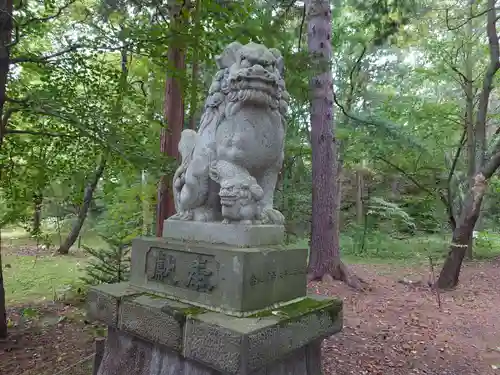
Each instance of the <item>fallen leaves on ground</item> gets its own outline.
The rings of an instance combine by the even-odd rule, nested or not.
[[[93,354],[93,340],[99,327],[84,323],[84,312],[78,308],[60,303],[51,303],[49,304],[26,307],[17,307],[8,309],[8,318],[11,325],[8,340],[0,340],[0,374],[19,375],[53,375],[66,368]],[[63,375],[75,375],[75,368]]]
[[[436,294],[423,283],[399,283],[401,279],[418,281],[427,278],[427,267],[417,268],[406,268],[384,265],[352,265],[352,270],[370,282],[371,290],[363,293],[356,292],[339,282],[330,284],[312,283],[309,289],[321,294],[342,298],[344,302],[344,327],[342,332],[324,341],[323,356],[325,375],[409,375],[413,374],[442,375],[500,375],[500,262],[476,262],[465,264],[461,277],[461,283],[456,290],[440,294],[442,309],[438,308]],[[93,353],[93,340],[96,334],[102,333],[102,327],[85,324],[83,311],[77,308],[58,303],[39,306],[13,308],[8,311],[11,330],[8,340],[0,342],[0,374],[19,375],[53,375]],[[69,370],[67,374],[76,375],[75,370]]]
[[[460,284],[455,291],[440,293],[442,308],[438,307],[436,292],[431,290],[425,281],[428,274],[426,267],[416,268],[390,267],[386,265],[352,266],[352,270],[370,282],[372,290],[366,293],[355,292],[339,282],[328,285],[311,283],[310,288],[321,294],[341,297],[344,302],[344,327],[342,332],[324,341],[323,354],[325,374],[334,375],[360,374],[401,375],[417,374],[442,375],[500,375],[500,351],[493,349],[500,346],[500,268],[497,262],[473,262],[464,265]],[[398,283],[403,278],[425,282],[408,285]]]

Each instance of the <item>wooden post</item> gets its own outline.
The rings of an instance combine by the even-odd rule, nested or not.
[[[105,338],[103,337],[99,337],[95,339],[95,353],[93,369],[93,375],[97,375],[99,370],[99,368],[103,358],[105,346]]]

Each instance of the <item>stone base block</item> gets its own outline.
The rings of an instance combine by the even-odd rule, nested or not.
[[[130,282],[132,286],[156,293],[161,293],[168,297],[216,311],[220,311],[233,316],[246,316],[267,308],[279,306],[304,297],[306,293],[307,261],[307,249],[289,249],[278,246],[236,248],[232,246],[198,242],[189,242],[160,238],[138,238],[133,241],[132,249]]]
[[[219,222],[206,222],[184,221],[168,219],[164,221],[162,237],[177,240],[208,242],[206,243],[233,245],[239,247],[244,247],[278,245],[283,244],[285,237],[285,231],[284,226],[278,225],[256,225],[234,224],[223,224]]]
[[[289,374],[307,374],[316,375],[320,372],[304,372],[309,345],[342,330],[342,302],[338,300],[312,295],[299,302],[278,309],[265,311],[251,317],[239,318],[209,311],[154,295],[144,293],[111,297],[104,286],[93,287],[89,297],[89,305],[93,306],[97,298],[105,305],[99,311],[110,311],[118,304],[117,322],[110,325],[111,331],[118,330],[115,336],[111,335],[108,344],[108,365],[102,364],[108,370],[101,370],[100,375],[121,374],[119,375],[214,374],[246,375],[253,374],[271,374],[269,368],[287,368],[290,356],[302,358],[304,362],[297,363],[300,372],[283,372]],[[137,353],[129,353],[122,356],[121,351],[132,350],[131,342],[137,342],[138,347],[148,347],[147,353],[141,351],[146,349],[137,349]],[[178,372],[168,372],[161,367],[180,366]],[[187,364],[197,371],[182,373]],[[137,366],[132,372],[127,368],[129,358],[132,365]],[[119,337],[123,338],[123,343],[116,344]],[[156,361],[154,365],[145,363],[149,361]],[[103,316],[98,314],[98,319]],[[136,358],[136,362],[130,358]]]
[[[163,346],[149,342],[115,329],[109,329],[104,356],[99,369],[97,375],[226,375],[221,372],[191,360],[187,359]],[[293,351],[285,357],[249,374],[251,375],[321,375],[321,339]]]
[[[118,314],[120,303],[127,297],[142,293],[141,292],[131,287],[129,283],[118,283],[114,284],[102,284],[94,288],[90,288],[87,297],[87,314],[89,318],[97,320],[109,326],[116,327],[118,324]]]

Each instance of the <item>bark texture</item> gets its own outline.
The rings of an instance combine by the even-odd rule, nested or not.
[[[93,197],[94,193],[99,181],[103,174],[106,166],[107,160],[107,156],[102,156],[100,163],[91,180],[85,188],[84,193],[83,201],[79,210],[77,218],[74,223],[70,232],[66,238],[63,244],[61,244],[58,250],[58,253],[63,254],[68,254],[71,247],[76,241],[78,238],[82,227],[86,219]]]
[[[308,50],[312,59],[314,74],[310,83],[310,99],[312,158],[312,221],[310,250],[309,273],[311,279],[320,279],[330,271],[332,261],[339,256],[334,247],[334,215],[335,211],[334,178],[335,155],[333,109],[333,79],[330,64],[332,56],[331,37],[331,11],[329,1],[325,0],[307,0],[307,18]]]
[[[332,55],[331,37],[332,27],[332,16],[329,0],[308,0],[306,4],[308,44],[308,48],[312,63],[313,76],[310,82],[312,165],[312,219],[308,280],[326,280],[333,278],[344,281],[349,285],[358,289],[362,289],[362,281],[350,272],[346,265],[342,263],[340,258],[339,227],[340,187],[336,177],[340,176],[341,168],[338,158],[335,136],[335,124],[333,116],[334,95],[333,90],[333,79],[331,67]]]
[[[475,136],[476,157],[475,161],[469,160],[473,165],[476,171],[473,181],[469,186],[469,190],[453,233],[449,253],[441,271],[436,287],[443,289],[449,289],[455,287],[458,283],[462,263],[471,240],[473,231],[481,211],[481,206],[487,187],[487,181],[500,166],[500,142],[497,143],[489,160],[486,159],[483,133],[486,127],[489,100],[495,75],[500,68],[500,49],[496,26],[497,16],[495,0],[487,0],[487,20],[486,29],[488,38],[490,61],[482,85],[475,122]]]
[[[6,305],[5,296],[5,292],[3,276],[3,270],[1,248],[1,232],[0,234],[0,339],[6,338],[8,333],[7,324]]]
[[[185,63],[185,53],[182,45],[176,44],[176,40],[174,37],[172,43],[168,50],[168,57],[169,71],[167,75],[164,108],[164,116],[167,127],[162,129],[161,140],[161,152],[176,159],[179,159],[178,145],[181,133],[184,126],[184,104],[182,94],[182,88],[179,75],[186,70]],[[172,184],[171,180],[173,176],[167,174],[161,177],[158,187],[157,213],[156,228],[156,235],[161,237],[163,229],[163,221],[175,213],[175,205],[173,197]],[[180,30],[185,21],[181,7],[178,9],[172,9],[172,26],[175,36],[175,30]]]
[[[10,60],[10,47],[12,35],[13,22],[12,18],[13,4],[12,0],[0,0],[0,150],[1,150],[4,137],[7,131],[7,121],[9,116],[6,116],[5,111],[6,93]]]
[[[469,20],[467,23],[467,43],[464,81],[464,87],[466,102],[465,118],[467,139],[468,183],[468,187],[471,188],[474,183],[474,176],[476,175],[478,164],[476,164],[476,139],[474,119],[474,104],[475,98],[473,84],[473,76],[474,62],[472,54],[473,21],[472,16],[473,16],[474,0],[469,0]],[[472,259],[473,255],[473,243],[472,236],[467,245],[466,254],[467,258]],[[456,227],[452,229],[455,231]],[[477,135],[479,136],[479,131]]]
[[[0,0],[0,150],[2,149],[2,145],[7,128],[7,121],[9,116],[6,116],[5,111],[6,93],[8,76],[10,59],[10,48],[13,24],[12,14],[13,8],[13,4],[12,0]],[[1,257],[1,237],[0,240],[0,338],[7,338],[7,324],[5,298],[5,292],[3,278],[3,271]],[[2,165],[0,165],[0,179],[3,177],[1,172]]]
[[[34,193],[33,200],[33,220],[31,234],[35,236],[37,236],[41,234],[41,224],[42,214],[43,194],[40,192],[36,192],[38,193]]]

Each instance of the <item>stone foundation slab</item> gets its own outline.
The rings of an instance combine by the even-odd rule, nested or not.
[[[314,295],[308,296],[303,300],[278,309],[265,311],[251,317],[241,318],[233,317],[170,300],[160,296],[143,293],[131,293],[131,289],[123,288],[123,294],[116,293],[113,296],[106,291],[106,286],[92,287],[89,297],[89,306],[99,300],[102,305],[100,310],[88,309],[99,314],[92,317],[107,323],[99,318],[109,318],[99,313],[101,311],[111,311],[118,305],[117,319],[110,329],[120,335],[129,335],[137,340],[152,343],[160,350],[175,353],[174,357],[196,365],[208,374],[229,374],[240,375],[257,374],[295,352],[301,350],[304,355],[307,345],[340,331],[342,327],[342,302],[337,300]],[[115,373],[125,375],[137,373],[129,372],[123,367],[121,372],[100,372],[101,375],[110,375]],[[171,374],[183,374],[181,371]],[[160,372],[148,374],[164,374]]]
[[[203,364],[187,359],[164,346],[152,343],[122,331],[118,331],[114,329],[109,329],[104,356],[97,374],[102,375],[227,375]],[[317,340],[291,352],[286,356],[258,370],[244,375],[321,375],[321,341]]]

